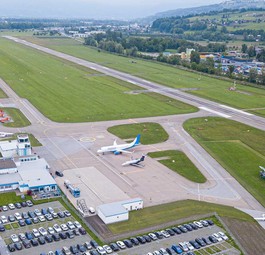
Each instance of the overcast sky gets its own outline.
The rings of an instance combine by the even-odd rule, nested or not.
[[[144,17],[163,11],[181,8],[205,5],[222,2],[219,0],[185,0],[187,1],[179,0],[0,0],[0,16],[11,17],[54,17],[63,18],[78,17],[83,18],[106,19],[129,19],[133,18]]]

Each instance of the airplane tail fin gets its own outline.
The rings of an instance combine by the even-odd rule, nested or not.
[[[113,143],[113,146],[117,146],[117,143],[116,138]]]
[[[140,138],[141,136],[142,135],[138,134],[134,141],[134,145],[139,145],[140,143]]]
[[[147,155],[142,155],[142,158],[141,156],[140,161],[144,161],[146,156]]]

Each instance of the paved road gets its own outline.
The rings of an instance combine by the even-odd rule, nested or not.
[[[17,105],[33,124],[29,127],[18,130],[33,133],[45,146],[35,149],[37,153],[46,158],[53,169],[70,169],[94,165],[106,176],[131,197],[142,196],[146,205],[159,204],[188,198],[218,203],[258,211],[264,211],[263,207],[233,178],[192,138],[182,128],[183,122],[189,118],[207,116],[221,116],[233,119],[252,126],[265,130],[265,120],[260,117],[184,93],[178,90],[169,89],[157,84],[83,60],[12,37],[7,38],[56,56],[96,70],[115,77],[141,86],[199,107],[201,109],[198,113],[180,115],[112,121],[89,123],[77,123],[73,124],[57,123],[50,121],[25,99],[21,99],[0,79],[0,85],[10,98],[10,102]],[[115,137],[106,131],[107,127],[127,123],[153,121],[160,123],[169,133],[169,140],[161,144],[149,146],[142,146],[136,149],[138,153],[169,149],[179,149],[185,152],[192,161],[209,180],[204,184],[195,184],[176,174],[152,159],[148,159],[148,165],[144,170],[126,169],[121,167],[121,163],[126,160],[125,156],[116,157],[112,155],[98,156],[96,150],[103,145],[112,144]],[[12,129],[4,129],[12,132]],[[83,142],[86,138],[89,142]]]

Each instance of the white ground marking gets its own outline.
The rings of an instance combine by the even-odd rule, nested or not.
[[[231,116],[226,114],[224,114],[220,112],[210,109],[206,107],[199,107],[200,109],[213,113],[225,118],[231,118]]]
[[[253,114],[240,110],[239,110],[235,108],[230,107],[225,105],[220,105],[222,104],[218,105],[221,106],[221,107],[229,109],[236,112],[250,116],[254,115]]]

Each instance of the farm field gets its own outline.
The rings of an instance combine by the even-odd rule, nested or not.
[[[232,82],[225,81],[201,75],[163,64],[139,59],[133,61],[129,58],[108,53],[102,51],[100,52],[96,49],[82,45],[82,44],[74,40],[65,38],[60,39],[56,39],[29,37],[22,37],[25,39],[34,43],[66,53],[105,66],[121,71],[152,81],[174,88],[195,88],[195,90],[188,92],[193,94],[238,108],[248,109],[253,108],[260,108],[265,107],[265,90],[248,86],[245,86],[237,84],[237,91],[230,92],[228,88],[232,86]],[[265,116],[263,112],[258,112],[259,115]]]
[[[161,151],[148,153],[148,157],[149,156],[153,158],[157,158],[166,157],[163,159],[158,159],[159,162],[177,173],[191,181],[198,183],[202,183],[206,182],[206,178],[202,174],[196,167],[183,152],[175,150],[169,150],[167,151]]]
[[[191,119],[185,122],[184,125],[185,130],[215,158],[230,174],[240,182],[242,186],[246,188],[264,207],[265,203],[265,181],[259,177],[259,166],[265,166],[265,132],[237,122],[225,119],[212,117],[206,122],[204,118],[199,118]]]
[[[115,126],[108,128],[108,132],[109,132],[121,138],[122,139],[129,139],[133,140],[138,134],[141,134],[141,138],[140,143],[144,145],[151,144],[161,143],[166,141],[168,139],[168,135],[167,133],[160,124],[156,123],[145,122],[145,123],[128,124]]]
[[[0,75],[20,97],[26,98],[46,116],[54,121],[61,122],[84,122],[121,119],[152,116],[158,116],[194,112],[198,110],[194,107],[186,104],[155,93],[133,95],[135,94],[125,93],[134,90],[139,90],[140,88],[136,86],[80,66],[67,61],[62,60],[15,43],[1,37],[0,60]]]

